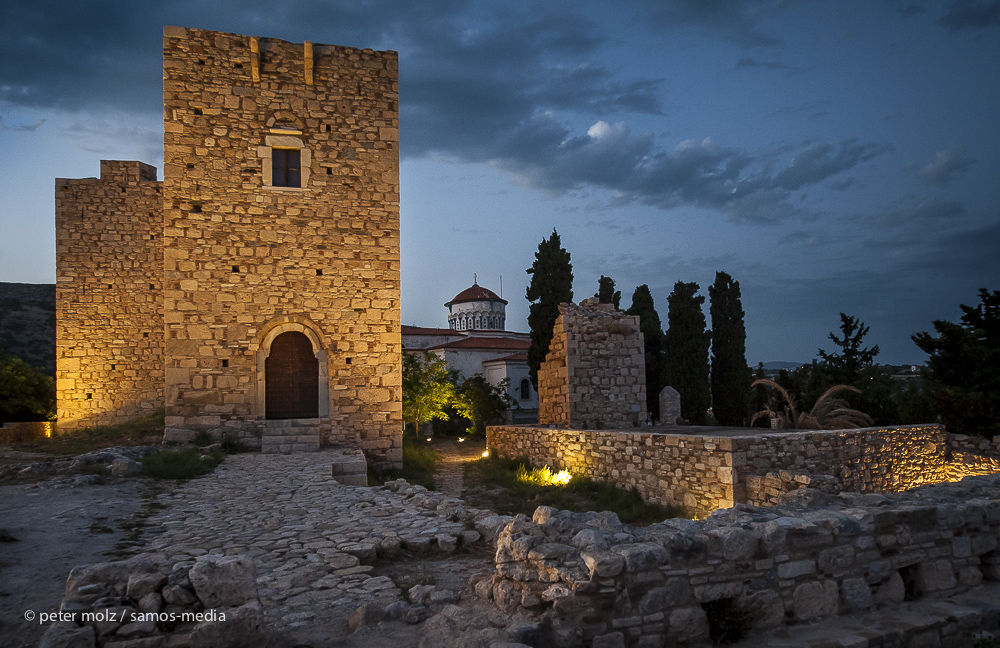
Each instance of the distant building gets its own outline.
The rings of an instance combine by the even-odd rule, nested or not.
[[[508,419],[517,422],[531,422],[537,420],[538,396],[530,381],[527,360],[527,351],[530,344],[530,334],[505,331],[505,307],[508,302],[489,290],[475,283],[447,302],[449,328],[429,328],[403,325],[401,329],[403,351],[428,351],[446,360],[451,368],[457,370],[467,379],[481,373],[491,384],[499,384],[505,377],[510,379],[509,394],[517,405],[509,411]]]

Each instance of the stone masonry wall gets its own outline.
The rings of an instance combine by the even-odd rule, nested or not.
[[[561,303],[549,351],[538,372],[539,422],[574,428],[630,428],[645,424],[647,416],[646,411],[644,345],[638,317],[624,314],[609,304],[599,304],[596,299],[587,299],[579,305]]]
[[[835,492],[842,490],[862,492],[896,492],[927,483],[935,483],[948,480],[948,463],[945,455],[946,435],[943,428],[937,425],[918,425],[886,428],[867,428],[831,431],[803,431],[742,436],[734,439],[734,452],[739,455],[734,464],[740,466],[733,481],[738,501],[758,505],[772,505],[781,492],[765,488],[763,477],[779,471],[791,473],[799,478],[784,488],[789,489],[811,484],[816,475],[834,479],[827,488]]]
[[[162,239],[162,184],[156,180],[156,168],[139,162],[101,160],[101,178],[56,179],[56,322],[57,402],[60,430],[65,432],[86,425],[117,423],[147,414],[162,406],[163,364]]]
[[[320,380],[328,383],[328,394],[321,394],[319,423],[324,441],[359,442],[375,462],[401,462],[401,398],[399,297],[398,67],[396,53],[302,43],[167,26],[164,31],[164,198],[167,427],[190,430],[232,427],[265,417],[263,365],[270,333],[299,330],[312,339],[320,361]],[[301,156],[301,188],[272,186],[272,149],[299,149]]]
[[[966,478],[959,483],[922,486],[906,493],[892,495],[843,493],[838,497],[807,488],[784,495],[776,508],[761,508],[745,505],[717,512],[700,522],[677,518],[642,528],[621,524],[613,513],[573,513],[539,506],[532,519],[520,515],[505,527],[498,538],[492,597],[508,613],[525,612],[540,616],[544,646],[707,646],[711,627],[746,630],[775,628],[850,612],[867,612],[907,600],[951,596],[987,581],[1000,581],[1000,475]],[[925,636],[915,636],[902,626],[892,646],[967,645],[961,630],[997,624],[996,612],[984,609],[980,618],[944,619]]]
[[[629,489],[636,488],[645,501],[682,506],[690,513],[705,516],[717,509],[732,507],[735,503],[771,504],[784,492],[802,486],[821,486],[836,493],[844,489],[862,492],[895,492],[922,484],[947,480],[949,467],[944,455],[945,433],[939,425],[830,431],[736,432],[731,428],[717,434],[710,428],[672,428],[678,432],[572,430],[547,428],[539,426],[495,426],[487,428],[487,444],[494,455],[511,458],[528,457],[534,467],[545,465]]]

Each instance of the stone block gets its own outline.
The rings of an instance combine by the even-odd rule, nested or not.
[[[188,575],[196,595],[204,607],[210,609],[222,607],[239,606],[257,599],[256,568],[253,559],[248,556],[225,556],[207,555],[199,557],[191,568]]]
[[[818,618],[837,614],[839,607],[839,591],[836,581],[828,580],[819,582],[807,582],[796,587],[793,593],[793,607],[796,618],[802,621],[806,621]]]

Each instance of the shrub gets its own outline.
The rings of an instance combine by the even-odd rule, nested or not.
[[[205,454],[201,454],[197,449],[184,449],[182,450],[168,450],[144,457],[142,463],[142,473],[153,478],[185,480],[210,472],[224,459],[224,453],[217,451]]]

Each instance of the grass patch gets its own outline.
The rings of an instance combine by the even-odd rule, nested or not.
[[[400,478],[406,479],[410,484],[421,485],[430,490],[435,490],[434,475],[439,455],[431,446],[412,441],[404,437],[403,448],[403,466],[402,470],[392,468],[379,470],[369,467],[368,472],[368,480],[369,484],[375,485]]]
[[[474,488],[488,506],[499,513],[512,515],[522,513],[530,516],[538,506],[551,506],[561,509],[579,512],[592,511],[613,511],[623,523],[646,525],[677,517],[684,517],[682,508],[665,506],[643,502],[636,489],[628,491],[575,474],[566,485],[555,485],[558,475],[545,468],[532,470],[527,459],[508,460],[492,456],[466,463],[464,481],[466,488]]]
[[[144,417],[120,424],[87,428],[47,438],[39,438],[10,444],[10,448],[19,451],[68,456],[81,454],[109,447],[117,446],[156,445],[162,442],[164,430],[164,410],[161,408]]]
[[[225,454],[219,450],[202,455],[196,448],[177,450],[165,450],[153,455],[145,456],[142,461],[142,473],[153,478],[183,480],[190,479],[212,471],[223,459]]]

